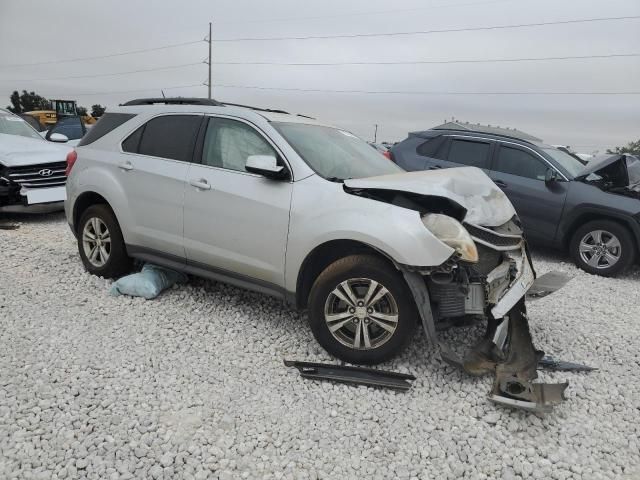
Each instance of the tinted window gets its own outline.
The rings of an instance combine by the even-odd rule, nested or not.
[[[439,149],[444,143],[445,137],[441,136],[437,136],[439,137],[432,138],[419,145],[416,150],[419,155],[435,158]]]
[[[138,150],[143,131],[145,126],[143,125],[134,131],[126,140],[122,142],[122,147],[123,151],[133,153],[138,153]]]
[[[87,133],[78,144],[78,146],[89,145],[121,125],[135,116],[134,114],[116,113],[105,113]]]
[[[276,153],[267,141],[251,127],[241,122],[219,118],[211,118],[208,123],[203,149],[202,163],[206,165],[240,171],[244,172],[247,158],[252,155],[267,155],[277,157]]]
[[[452,138],[448,154],[448,161],[464,165],[482,168],[487,168],[488,164],[488,156],[490,148],[490,144],[488,143],[479,142],[455,139]]]
[[[69,140],[74,140],[82,138],[85,132],[82,122],[80,117],[70,117],[61,119],[51,128],[47,135],[48,140],[52,134],[57,133],[65,135]]]
[[[548,166],[543,162],[527,152],[519,149],[501,146],[499,150],[494,169],[499,172],[505,173],[538,180],[544,180]]]
[[[157,117],[146,123],[139,146],[138,153],[145,155],[153,156],[182,161],[190,161],[194,143],[202,117],[194,115],[168,115]]]

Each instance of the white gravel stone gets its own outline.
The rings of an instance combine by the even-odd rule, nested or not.
[[[108,295],[111,281],[88,275],[81,266],[74,239],[62,215],[11,217],[23,224],[19,229],[0,233],[0,479],[46,478],[73,479],[175,478],[356,479],[504,478],[595,479],[640,478],[640,383],[637,376],[640,363],[640,271],[636,268],[621,278],[607,279],[580,272],[561,254],[534,251],[535,265],[540,274],[556,268],[576,277],[559,293],[529,304],[530,321],[536,346],[559,358],[591,364],[601,369],[590,374],[541,372],[542,381],[569,381],[568,400],[551,414],[538,416],[495,406],[486,399],[491,377],[471,378],[438,361],[420,331],[404,355],[380,367],[417,375],[413,388],[406,393],[302,380],[296,370],[283,367],[282,358],[336,362],[314,342],[304,316],[267,297],[196,278],[152,301]],[[449,341],[469,339],[470,329],[459,329],[441,334]]]

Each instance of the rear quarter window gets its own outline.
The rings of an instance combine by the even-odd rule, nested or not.
[[[445,137],[441,136],[437,136],[426,141],[421,144],[417,147],[416,152],[419,155],[428,157],[437,158],[438,151],[442,147],[444,143]]]
[[[105,113],[91,129],[86,134],[79,143],[78,146],[82,146],[90,144],[96,141],[113,130],[122,125],[129,120],[135,117],[135,114],[117,113]]]

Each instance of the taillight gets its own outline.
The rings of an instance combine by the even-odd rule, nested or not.
[[[393,161],[393,157],[390,150],[386,150],[383,154],[386,158],[392,161]]]
[[[68,177],[77,159],[77,151],[73,150],[67,154],[66,161],[67,165],[66,166],[65,175]]]

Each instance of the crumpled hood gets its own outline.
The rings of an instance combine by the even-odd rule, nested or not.
[[[67,153],[73,149],[68,146],[60,145],[41,139],[24,137],[18,135],[0,134],[0,165],[10,167],[30,165],[65,161]]]
[[[509,221],[516,213],[514,208],[506,196],[481,169],[474,167],[463,167],[438,170],[409,172],[359,179],[349,179],[344,181],[345,187],[357,189],[389,190],[393,191],[408,192],[421,195],[442,197],[452,200],[467,210],[465,221],[474,224],[492,227],[501,225]]]
[[[640,160],[634,156],[622,154],[613,154],[596,158],[587,164],[576,180],[588,183],[595,183],[606,189],[613,189],[628,188],[640,193]]]

